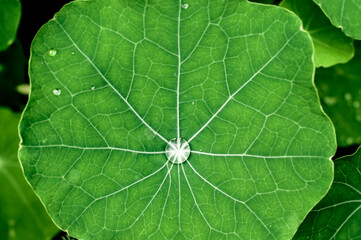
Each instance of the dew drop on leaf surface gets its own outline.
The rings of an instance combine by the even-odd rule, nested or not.
[[[182,4],[182,8],[185,9],[186,9],[190,6],[187,4]]]
[[[53,90],[53,94],[57,96],[59,96],[61,94],[61,90],[57,88]]]
[[[187,141],[183,139],[179,138],[175,138],[171,140],[170,140],[167,145],[165,150],[165,154],[166,154],[168,160],[173,163],[178,164],[184,163],[189,158],[190,152],[190,147]]]
[[[48,51],[48,55],[52,57],[56,56],[57,52],[55,49],[51,49]]]

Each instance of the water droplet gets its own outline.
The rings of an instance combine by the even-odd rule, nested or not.
[[[187,141],[183,139],[179,138],[174,138],[168,142],[168,145],[166,146],[165,153],[168,160],[172,163],[176,164],[180,164],[184,162],[189,158],[190,152],[190,147]]]
[[[325,96],[323,99],[325,103],[329,106],[333,106],[335,103],[336,105],[337,99],[336,97],[331,97]]]
[[[349,93],[345,93],[344,95],[344,99],[347,101],[351,101],[352,99],[352,95]]]
[[[73,55],[75,55],[75,52],[73,51],[70,53]]]
[[[66,177],[67,181],[68,181],[73,184],[76,185],[80,185],[82,181],[82,179],[81,172],[79,170],[73,169],[68,173],[68,175]]]
[[[91,90],[95,90],[95,86],[91,86]]]
[[[192,101],[192,105],[195,105],[195,103],[196,102]]]
[[[61,90],[57,88],[53,90],[53,94],[57,96],[59,96],[61,94]]]
[[[186,9],[190,6],[189,5],[185,3],[186,4],[182,4],[182,8],[185,9]]]
[[[52,57],[56,56],[57,52],[55,49],[51,49],[48,51],[48,55]]]

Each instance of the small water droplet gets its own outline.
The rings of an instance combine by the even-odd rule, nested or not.
[[[75,52],[73,51],[70,53],[73,55],[75,55]]]
[[[53,90],[53,94],[57,96],[59,96],[61,94],[61,90],[57,88]]]
[[[196,102],[192,101],[192,105],[195,105],[195,103]]]
[[[352,99],[352,95],[349,93],[345,93],[344,95],[344,99],[347,101],[351,101]]]
[[[337,100],[337,99],[338,98],[334,97],[325,96],[323,99],[325,103],[329,106],[334,106],[332,105],[336,104]]]
[[[91,90],[95,90],[95,86],[91,86]]]
[[[167,145],[165,151],[166,156],[168,160],[172,163],[176,164],[180,164],[184,162],[189,158],[190,152],[190,147],[187,141],[183,139],[179,138],[175,138],[171,140],[170,140]]]
[[[57,52],[55,49],[51,49],[48,51],[48,55],[52,57],[56,56]]]
[[[184,4],[182,4],[182,8],[185,9],[186,9],[190,6],[186,3]]]

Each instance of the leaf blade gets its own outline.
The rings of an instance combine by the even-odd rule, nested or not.
[[[286,239],[292,236],[303,217],[326,192],[332,179],[332,163],[329,159],[335,147],[333,127],[320,109],[312,83],[313,65],[311,57],[312,46],[308,35],[300,30],[300,21],[287,11],[280,8],[231,0],[223,4],[197,1],[184,7],[182,2],[132,3],[126,7],[125,1],[114,1],[111,15],[105,1],[73,2],[62,9],[39,33],[33,42],[31,62],[32,95],[21,125],[22,149],[19,153],[28,179],[33,182],[55,221],[70,233],[85,239],[124,237],[140,239],[150,236],[165,238],[191,238],[195,235],[200,238],[214,237],[253,238],[265,237]],[[202,178],[204,170],[197,167],[197,158],[206,170],[219,157],[203,155],[198,152],[214,154],[248,154],[283,161],[279,156],[287,154],[295,158],[303,156],[308,160],[315,159],[325,170],[312,177],[321,179],[314,194],[305,205],[296,211],[287,208],[285,212],[291,225],[285,228],[281,219],[260,208],[261,199],[254,200],[252,207],[233,200],[229,189],[214,188],[216,179],[227,182],[227,177],[214,171],[215,179]],[[162,156],[169,140],[179,136],[190,142],[193,153],[185,164],[175,165]],[[52,187],[49,191],[49,181],[32,175],[34,162],[51,180]],[[266,163],[259,166],[264,176],[258,176],[256,171],[252,173],[258,179],[266,178],[271,182],[273,175],[268,172]],[[264,123],[255,117],[256,113],[258,118],[277,113],[279,118]],[[189,34],[192,23],[201,26],[194,34]],[[58,165],[58,172],[47,169],[50,164]],[[285,206],[292,206],[286,199],[292,193],[284,193]],[[217,219],[216,206],[226,220]],[[247,216],[253,219],[251,225],[243,224]],[[262,12],[263,19],[249,21]],[[85,31],[73,25],[74,22],[89,29]],[[55,56],[49,56],[49,47],[57,52]],[[274,134],[279,136],[276,146],[272,139]],[[222,198],[227,200],[227,207],[221,207]],[[288,124],[289,130],[282,132],[283,124]],[[230,208],[232,202],[238,205],[237,210]],[[302,163],[296,171],[305,172]],[[224,165],[233,157],[225,156]],[[218,201],[207,208],[208,201]],[[274,199],[277,194],[270,194],[268,199]],[[61,90],[60,94],[54,94],[54,89]],[[259,98],[251,97],[254,90]],[[241,178],[238,183],[248,186]],[[245,118],[240,121],[236,113]],[[135,24],[134,32],[128,29]],[[122,23],[120,29],[114,22]],[[217,197],[209,199],[213,192]],[[289,112],[296,105],[296,111]],[[244,23],[240,27],[234,23]]]

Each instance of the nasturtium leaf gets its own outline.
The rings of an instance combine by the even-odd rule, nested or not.
[[[333,25],[337,27],[342,29],[346,35],[359,40],[361,39],[361,0],[313,0],[323,10],[326,15],[331,21]]]
[[[333,179],[333,164],[330,158],[335,150],[335,138],[333,126],[321,110],[312,81],[314,69],[312,58],[313,48],[309,35],[301,29],[301,21],[292,13],[282,8],[236,0],[222,1],[154,1],[97,0],[93,1],[75,1],[65,6],[50,22],[43,26],[32,43],[30,69],[32,93],[20,127],[22,142],[19,154],[26,176],[46,206],[51,216],[60,228],[81,239],[290,239],[305,216],[327,192]]]
[[[351,156],[342,157],[335,160],[335,172],[334,181],[329,192],[326,195],[307,216],[305,220],[301,225],[293,239],[332,239],[336,240],[351,239],[361,239],[361,163],[361,148],[359,148],[355,154]]]
[[[351,61],[345,64],[340,64],[327,69],[320,68],[316,70],[315,80],[319,93],[322,105],[325,111],[329,116],[334,124],[336,131],[337,141],[339,146],[348,146],[361,143],[361,77],[360,73],[361,61],[361,41],[355,41],[355,45],[356,49],[355,56]]]
[[[18,85],[24,83],[25,77],[24,73],[26,61],[21,45],[19,41],[15,41],[6,51],[0,53],[0,105],[10,107],[15,110],[23,109],[21,102],[21,95],[17,93],[16,88]]]
[[[0,0],[0,51],[6,50],[15,40],[18,27],[20,22],[21,12],[21,4],[19,0]]]
[[[59,231],[53,223],[39,200],[25,179],[17,157],[17,152],[19,144],[18,129],[18,125],[20,118],[20,114],[16,114],[5,108],[0,108],[0,127],[1,131],[0,138],[0,182],[1,186],[0,197],[0,239],[5,240],[27,240],[50,239]]]
[[[328,18],[324,14],[320,8],[311,0],[285,0],[281,2],[280,6],[284,7],[296,13],[303,21],[303,27],[311,36],[315,50],[314,57],[316,67],[329,67],[336,64],[348,62],[354,55],[353,39],[346,36],[344,34],[341,30],[333,26]]]

